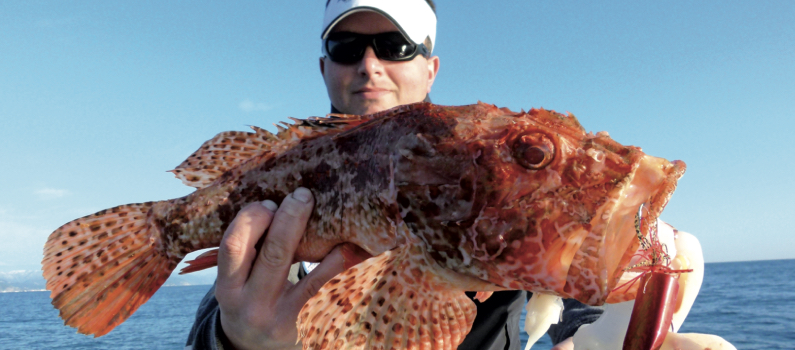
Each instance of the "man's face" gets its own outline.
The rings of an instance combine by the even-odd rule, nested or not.
[[[385,110],[400,105],[422,101],[430,91],[439,66],[439,59],[435,56],[428,58],[419,55],[410,61],[390,61],[377,59],[372,47],[368,46],[362,60],[353,64],[338,64],[325,57],[320,59],[320,67],[332,105],[342,112],[350,114],[369,114]],[[342,31],[365,34],[373,34],[398,31],[395,25],[385,17],[373,12],[360,12],[348,16],[334,27],[333,32]]]

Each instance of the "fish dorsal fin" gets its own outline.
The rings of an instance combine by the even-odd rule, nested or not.
[[[430,261],[417,245],[404,245],[366,260],[336,276],[324,285],[317,294],[306,303],[299,314],[298,322],[299,338],[302,342],[304,350],[325,348],[346,349],[456,349],[470,330],[476,314],[475,304],[460,290],[453,288],[440,277],[435,270],[436,263]]]
[[[253,157],[269,147],[267,136],[263,136],[258,133],[254,133],[235,131],[227,131],[218,134],[204,144],[177,167],[170,171],[186,185],[198,188],[206,187],[226,171]]]
[[[220,133],[211,139],[203,143],[201,147],[174,169],[170,171],[185,184],[192,187],[203,188],[209,185],[222,174],[256,156],[268,152],[277,154],[283,152],[303,140],[346,130],[367,121],[369,116],[343,115],[332,114],[324,118],[316,117],[305,119],[299,119],[291,118],[295,124],[290,124],[283,122],[277,126],[279,132],[275,135],[259,127],[251,126],[254,132],[228,131]]]

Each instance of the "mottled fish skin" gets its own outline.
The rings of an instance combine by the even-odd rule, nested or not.
[[[449,132],[456,122],[451,116],[467,111],[446,111],[442,108],[435,114],[427,105],[414,105],[379,115],[351,130],[338,133],[326,133],[321,137],[307,139],[279,154],[268,153],[260,155],[226,172],[211,185],[183,198],[157,203],[152,218],[164,233],[168,251],[180,259],[188,252],[219,245],[220,235],[241,208],[249,203],[268,199],[279,202],[297,187],[311,188],[315,199],[314,211],[295,256],[296,261],[319,261],[335,246],[344,242],[355,244],[374,256],[395,247],[402,238],[396,235],[396,228],[402,220],[397,200],[399,174],[413,170],[396,168],[404,158],[415,152],[424,152],[421,138],[450,139],[453,135]],[[463,169],[455,160],[440,159],[445,170]],[[414,176],[432,175],[432,171],[419,170]],[[445,180],[457,186],[459,181],[456,175]]]
[[[585,132],[574,117],[543,110],[516,113],[478,105],[473,112],[460,114],[451,130],[452,135],[446,140],[423,137],[427,149],[397,160],[398,201],[401,205],[401,217],[411,230],[425,241],[435,259],[448,268],[511,289],[546,291],[594,305],[604,303],[638,244],[632,229],[633,212],[641,202],[651,202],[657,216],[665,205],[684,169],[684,163],[646,156],[638,147],[619,145],[603,132],[595,135]],[[540,157],[536,167],[520,159],[524,157]]]
[[[255,133],[226,132],[209,141],[173,172],[187,184],[200,188],[191,195],[173,200],[121,206],[75,220],[54,231],[45,247],[44,272],[53,301],[67,324],[86,334],[103,335],[120,323],[151,296],[188,252],[218,246],[225,230],[239,210],[247,204],[268,199],[279,202],[297,187],[310,187],[315,198],[315,208],[295,256],[296,261],[320,261],[336,244],[352,244],[366,251],[361,268],[368,273],[340,275],[336,283],[360,292],[341,294],[336,286],[326,286],[306,305],[299,320],[299,333],[315,337],[304,349],[331,343],[356,349],[383,344],[384,339],[393,339],[395,348],[413,343],[418,348],[455,348],[471,326],[472,303],[447,304],[426,291],[450,292],[450,300],[457,300],[464,290],[486,291],[516,289],[547,292],[597,305],[604,302],[638,246],[632,222],[639,203],[648,203],[655,220],[664,207],[684,170],[684,163],[646,156],[638,147],[619,145],[605,133],[587,134],[573,116],[540,109],[517,113],[486,104],[452,107],[418,103],[367,116],[335,116],[298,120],[275,136],[255,127]],[[415,314],[409,309],[412,303],[377,305],[384,313],[377,326],[365,321],[364,305],[350,302],[388,293],[384,300],[419,297]],[[443,326],[416,318],[416,311],[451,310],[441,315]],[[190,271],[214,265],[214,257],[209,255]],[[395,333],[395,329],[416,329],[416,339]],[[327,316],[326,330],[311,326]],[[330,315],[344,311],[349,324]],[[395,266],[403,266],[414,274],[399,274]],[[103,315],[103,307],[114,315]]]

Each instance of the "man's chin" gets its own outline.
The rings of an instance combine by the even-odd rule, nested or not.
[[[365,115],[376,113],[396,107],[399,103],[392,101],[368,101],[358,106],[353,106],[355,107],[351,109],[357,112],[355,114]]]

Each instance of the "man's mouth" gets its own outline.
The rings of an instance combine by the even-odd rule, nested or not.
[[[389,90],[381,88],[367,87],[356,90],[354,93],[355,95],[360,96],[365,99],[376,99],[381,97],[389,93]]]

